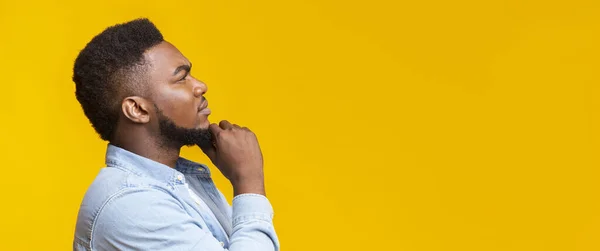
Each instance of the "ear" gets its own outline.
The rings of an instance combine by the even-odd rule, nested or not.
[[[143,98],[136,96],[130,96],[132,97],[127,97],[122,101],[121,108],[123,113],[126,118],[135,123],[148,123],[150,120],[149,111],[150,103]]]

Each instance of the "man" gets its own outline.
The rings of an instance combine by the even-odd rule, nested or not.
[[[92,39],[80,53],[75,61],[73,80],[76,85],[76,97],[93,127],[103,140],[107,141],[106,167],[101,170],[83,198],[77,220],[73,250],[279,250],[279,242],[272,223],[273,212],[270,202],[265,196],[262,154],[255,135],[247,128],[224,121],[212,125],[208,119],[210,112],[204,95],[208,87],[189,73],[193,65],[171,44],[164,40],[159,30],[147,19],[138,19],[110,27]],[[181,147],[198,145],[231,183],[234,189],[234,198],[231,206],[213,184],[208,167],[179,157]]]

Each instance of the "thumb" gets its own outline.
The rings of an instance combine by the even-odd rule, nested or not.
[[[199,146],[201,149],[213,163],[213,165],[216,160],[216,150],[215,146],[211,143],[209,143],[200,145]]]
[[[212,124],[209,126],[209,130],[212,139],[208,142],[205,142],[199,146],[201,149],[209,158],[213,163],[213,165],[216,160],[217,150],[216,151],[217,141],[217,136],[219,133],[220,129],[216,124]]]

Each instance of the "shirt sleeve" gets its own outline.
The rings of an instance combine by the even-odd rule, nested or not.
[[[220,251],[225,250],[220,243],[205,226],[201,219],[195,219],[188,215],[182,204],[166,191],[149,188],[132,188],[112,197],[99,211],[92,229],[91,245],[93,250],[189,250]],[[279,250],[279,245],[272,222],[272,211],[271,206],[266,197],[257,195],[248,194],[235,196],[233,203],[233,231],[230,241],[229,251],[244,250],[248,251]]]
[[[269,250],[278,251],[280,245],[273,226],[273,210],[271,204],[265,196],[256,194],[243,194],[235,196],[232,202],[233,218],[233,232],[231,237],[229,250]]]

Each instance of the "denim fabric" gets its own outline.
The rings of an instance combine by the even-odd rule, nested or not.
[[[268,199],[264,196],[256,194],[242,194],[234,197],[231,207],[223,195],[214,185],[208,167],[179,157],[175,169],[135,154],[119,147],[109,144],[106,153],[106,167],[102,168],[96,178],[88,189],[80,206],[73,244],[73,250],[212,250],[279,251],[279,242],[273,224],[273,209]]]

